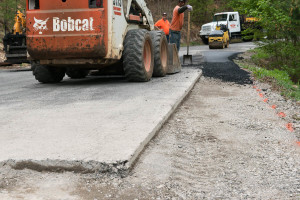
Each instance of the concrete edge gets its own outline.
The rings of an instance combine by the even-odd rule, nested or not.
[[[8,160],[0,162],[0,167],[8,166],[16,170],[21,170],[28,169],[40,172],[54,172],[59,173],[67,171],[75,173],[79,173],[83,174],[88,173],[104,173],[117,174],[123,177],[127,176],[127,175],[137,160],[140,155],[151,140],[157,133],[171,116],[178,107],[188,95],[202,76],[202,69],[199,73],[195,79],[190,86],[171,108],[170,110],[156,126],[149,134],[136,150],[133,155],[129,158],[125,160],[112,163],[103,163],[95,161],[81,161],[75,160],[71,161],[59,160],[22,160],[17,161],[15,160]]]
[[[0,162],[0,167],[8,166],[15,170],[22,170],[27,169],[36,171],[41,172],[53,172],[57,173],[66,172],[70,172],[83,174],[90,173],[112,173],[110,174],[116,173],[122,176],[126,176],[128,170],[127,170],[125,166],[126,162],[121,162],[121,161],[114,163],[103,163],[95,161],[80,161],[76,160],[72,161],[58,160],[38,160],[40,161],[34,160],[21,160],[17,161],[13,159]]]
[[[188,95],[194,87],[197,82],[198,82],[202,75],[202,69],[201,71],[197,77],[193,82],[191,85],[185,92],[177,101],[173,106],[169,112],[163,118],[161,122],[157,124],[157,125],[144,141],[140,144],[139,148],[135,151],[131,158],[129,158],[127,164],[126,162],[126,167],[128,171],[133,165],[138,158],[141,153],[142,153],[144,149],[151,140],[157,133],[171,116],[174,112]]]

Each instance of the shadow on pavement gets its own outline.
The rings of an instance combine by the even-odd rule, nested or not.
[[[121,82],[127,82],[124,76],[88,76],[87,78],[81,79],[71,79],[67,77],[65,77],[63,81],[61,83],[57,83],[60,85],[63,86],[74,86],[79,85],[77,86],[90,85],[95,85],[100,84],[98,85],[105,84],[117,84]],[[44,85],[46,84],[41,84]]]

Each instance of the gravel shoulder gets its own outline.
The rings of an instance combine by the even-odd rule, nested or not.
[[[293,131],[293,135],[294,133],[298,141],[300,141],[300,101],[298,101],[291,99],[287,99],[280,95],[280,88],[277,87],[267,82],[268,80],[265,82],[257,80],[254,79],[252,75],[251,76],[254,82],[253,84],[254,88],[258,93],[259,94],[261,94],[263,99],[267,101],[266,103],[271,107],[273,106],[276,113],[285,121],[286,125],[291,123],[291,128]],[[253,53],[249,52],[245,52],[245,53],[240,54],[237,56],[233,56],[232,58],[234,62],[238,65],[242,66],[243,63],[251,62],[250,58]],[[248,69],[243,69],[244,71],[249,73]]]

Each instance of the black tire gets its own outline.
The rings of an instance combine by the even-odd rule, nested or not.
[[[45,65],[41,65],[36,63],[34,63],[32,67],[34,69],[33,74],[38,81],[42,83],[57,83],[62,81],[64,76],[65,76],[65,69],[61,68],[50,67]]]
[[[36,62],[34,61],[30,61],[31,66],[31,70],[34,76],[34,72],[36,67]]]
[[[225,47],[228,48],[229,46],[229,40],[227,40]]]
[[[203,43],[206,45],[210,44],[209,43],[209,40],[206,38],[201,38]]]
[[[77,69],[71,68],[67,68],[66,72],[67,76],[73,79],[80,79],[84,78],[89,74],[89,70]]]
[[[154,56],[154,63],[153,76],[158,77],[162,77],[166,76],[168,69],[168,42],[164,33],[165,32],[159,31],[151,31],[150,33],[152,41],[153,50]]]
[[[150,80],[153,74],[154,60],[152,44],[150,33],[146,30],[140,29],[135,30],[129,30],[125,38],[124,42],[123,61],[123,65],[125,76],[129,81],[140,82],[145,82]]]

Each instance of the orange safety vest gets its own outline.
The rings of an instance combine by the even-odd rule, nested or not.
[[[165,35],[169,35],[170,24],[168,20],[164,21],[165,20],[161,19],[155,23],[155,26],[164,31]]]

